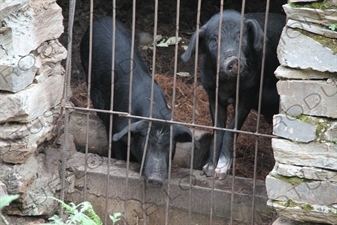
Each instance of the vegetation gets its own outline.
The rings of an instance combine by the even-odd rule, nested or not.
[[[5,217],[2,215],[1,210],[6,206],[7,206],[13,201],[19,198],[19,195],[4,195],[6,196],[1,196],[0,199],[0,221],[3,221],[4,224],[9,225],[9,224]]]
[[[335,23],[336,24],[331,24],[329,27],[329,29],[333,31],[337,31],[337,24]]]
[[[79,225],[101,225],[103,224],[101,220],[98,216],[94,211],[92,206],[90,202],[83,202],[77,205],[73,203],[66,204],[66,203],[56,198],[52,197],[48,197],[60,203],[63,208],[68,215],[64,222],[62,218],[57,215],[53,215],[52,217],[48,219],[50,222],[44,225],[70,225],[74,224]],[[19,198],[19,195],[7,195],[0,198],[0,210],[6,206],[7,206],[13,201]],[[114,225],[116,223],[121,220],[121,213],[114,213],[113,217],[110,214],[110,218]],[[6,224],[4,225],[9,225],[8,221],[4,217],[0,212],[0,222],[1,220]]]

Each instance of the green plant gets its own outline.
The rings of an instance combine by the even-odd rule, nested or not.
[[[330,30],[335,31],[337,30],[337,23],[333,23],[335,24],[331,24],[329,27]]]
[[[19,195],[4,195],[6,196],[1,196],[0,199],[0,221],[2,220],[6,225],[10,225],[9,224],[5,217],[1,214],[1,210],[6,206],[7,206],[13,201],[19,198]]]
[[[60,203],[65,210],[67,214],[68,212],[68,216],[65,222],[57,215],[55,215],[47,220],[52,221],[47,225],[51,224],[62,225],[66,224],[67,225],[73,224],[88,225],[102,225],[102,221],[94,211],[92,206],[90,202],[83,202],[77,205],[73,203],[69,203],[69,205],[62,201],[56,198],[52,197],[48,197]]]
[[[110,217],[111,221],[112,219],[113,224],[114,224],[119,221],[120,221],[121,218],[120,218],[122,214],[120,213],[114,213],[113,217],[111,214]]]
[[[101,220],[98,216],[94,211],[91,203],[86,201],[76,205],[72,203],[67,204],[59,199],[52,197],[47,197],[54,200],[60,203],[65,210],[68,215],[65,222],[58,215],[54,215],[48,219],[50,222],[44,225],[74,225],[72,224],[81,225],[101,225],[103,224]],[[8,195],[0,197],[0,210],[6,206],[7,206],[13,201],[19,198],[19,195]],[[121,213],[115,213],[112,215],[110,215],[110,218],[113,223],[114,224],[120,220],[122,215]],[[0,222],[1,220],[6,224],[4,225],[9,225],[8,221],[5,218],[0,211]]]

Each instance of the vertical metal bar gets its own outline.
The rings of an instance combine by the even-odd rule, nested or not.
[[[233,151],[232,160],[232,182],[231,203],[231,214],[230,223],[233,224],[234,204],[235,183],[235,177],[236,171],[235,173],[236,159],[236,145],[238,133],[234,133]],[[244,0],[242,2],[241,13],[240,30],[239,47],[238,58],[240,59],[241,58],[242,50],[243,27],[244,27],[244,14],[246,1]],[[235,120],[234,130],[237,130],[238,122],[238,113],[239,97],[240,77],[240,70],[238,70],[237,80],[236,87],[236,101],[235,108],[234,112]],[[241,66],[241,61],[242,60],[238,60],[238,68],[242,67]]]
[[[158,18],[158,0],[155,0],[154,19],[153,41],[153,49],[152,68],[151,92],[150,101],[150,113],[149,118],[152,118],[153,110],[154,87],[155,80],[154,79],[155,75],[155,71],[156,51],[156,38],[157,34]],[[143,155],[139,175],[141,176],[143,169],[147,150],[150,130],[151,129],[152,121],[149,121],[148,129],[146,137]],[[143,211],[144,225],[146,225],[146,214],[144,210]],[[144,190],[143,200],[143,202],[145,197],[146,199],[146,193]],[[145,189],[146,182],[143,183],[144,189]]]
[[[195,139],[193,138],[192,139],[191,157],[190,162],[190,168],[189,172],[190,176],[189,184],[190,186],[188,195],[189,197],[188,222],[188,224],[192,224],[192,192],[193,172],[194,161],[195,143]],[[197,72],[198,74],[198,57],[195,57],[194,71],[193,92],[192,120],[192,124],[194,125],[195,124],[196,100],[196,91],[198,79]],[[196,27],[197,25],[196,31],[197,29],[196,33],[199,29],[200,23],[200,18],[201,0],[198,1],[197,12],[197,20]],[[192,127],[192,137],[194,137],[195,137],[195,127]],[[195,55],[198,55],[198,49],[196,46],[195,51]],[[199,41],[197,37],[196,45],[197,47],[199,42]],[[179,13],[180,11],[180,6],[179,8]]]
[[[132,112],[132,102],[133,82],[133,77],[134,59],[135,39],[135,27],[136,21],[135,23],[136,17],[136,0],[133,0],[132,17],[132,29],[131,42],[130,63],[130,77],[129,96],[129,100],[128,111],[130,115]],[[126,170],[125,191],[124,213],[124,214],[126,221],[127,219],[127,210],[128,190],[129,170],[130,161],[131,141],[131,133],[129,128],[128,133],[127,156],[126,166]],[[129,118],[128,121],[128,126],[130,129],[131,125],[131,118]]]
[[[71,79],[71,71],[72,43],[73,27],[74,21],[74,17],[76,4],[76,0],[69,0],[69,12],[68,35],[68,43],[67,48],[68,48],[66,64],[66,70],[64,86],[63,95],[61,102],[62,109],[64,110],[64,143],[62,151],[62,155],[61,178],[61,185],[60,200],[64,201],[65,195],[65,181],[66,161],[66,154],[68,147],[69,125],[69,111],[65,106],[69,103],[69,99],[71,94],[70,88],[71,89],[70,85]],[[60,207],[60,216],[64,215],[63,214],[63,207]]]
[[[223,8],[224,2],[225,1],[221,0],[220,3],[219,21],[218,24],[218,44],[217,42],[218,48],[217,56],[216,75],[216,86],[215,93],[216,91],[215,98],[215,103],[214,122],[214,127],[217,127],[218,119],[219,99],[218,93],[219,93],[220,70],[221,47],[221,40],[222,26]],[[210,217],[210,225],[214,224],[213,223],[214,192],[215,182],[215,177],[216,179],[215,172],[216,166],[214,165],[217,165],[216,158],[216,146],[217,132],[214,132],[213,146],[213,166],[214,164],[213,172],[214,176],[212,178],[211,200]]]
[[[259,131],[260,122],[261,108],[262,95],[263,87],[264,72],[265,60],[266,51],[267,37],[267,33],[268,21],[270,4],[270,0],[267,0],[266,5],[264,28],[263,47],[262,58],[261,68],[260,81],[259,95],[258,104],[258,112],[256,128],[256,133],[260,132]],[[257,164],[258,146],[258,142],[259,138],[257,136],[255,142],[254,163],[254,173],[253,178],[252,209],[252,217],[251,224],[254,225],[255,219],[255,204],[256,184],[256,180]]]
[[[89,33],[89,58],[88,62],[89,62],[88,68],[88,72],[87,77],[88,75],[87,84],[87,88],[88,86],[87,93],[87,107],[85,108],[90,108],[90,98],[91,88],[92,60],[92,46],[93,26],[93,0],[90,0],[90,4]],[[83,192],[82,201],[86,201],[87,173],[87,159],[88,155],[89,137],[89,112],[86,112],[86,137],[85,156],[85,164],[84,171],[85,169],[84,178],[84,185]]]
[[[176,25],[175,36],[176,40],[175,45],[174,66],[173,83],[173,92],[172,96],[171,113],[171,121],[175,120],[174,119],[175,106],[176,92],[176,88],[177,70],[178,54],[178,50],[179,44],[178,46],[179,28],[180,8],[180,0],[177,0],[176,13]],[[173,125],[171,122],[170,127],[170,136],[169,157],[168,178],[167,193],[166,202],[165,221],[165,225],[169,225],[169,215],[170,197],[169,199],[170,193],[170,186],[171,172],[172,160],[173,140]]]
[[[110,107],[110,111],[113,110],[114,100],[114,82],[115,72],[114,74],[115,68],[115,40],[116,20],[116,0],[113,0],[112,3],[112,41],[112,52],[111,57],[112,55],[111,62],[111,86]],[[108,212],[109,200],[110,168],[111,155],[112,141],[113,119],[113,115],[111,112],[109,115],[110,119],[109,124],[108,147],[107,169],[107,177],[106,190],[105,197],[106,195],[105,202],[104,225],[108,223]]]
[[[152,68],[152,74],[151,72],[152,78],[151,87],[150,106],[150,113],[149,118],[152,118],[153,108],[153,103],[154,89],[154,85],[155,81],[154,80],[155,75],[155,71],[156,51],[156,38],[157,34],[158,18],[158,0],[155,0],[154,18],[154,22],[153,41],[154,41],[153,46]],[[143,156],[141,164],[140,173],[140,177],[144,166],[144,163],[148,145],[149,133],[151,128],[152,122],[153,121],[149,121],[148,131],[147,132],[144,149]]]

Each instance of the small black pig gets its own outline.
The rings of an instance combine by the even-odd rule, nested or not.
[[[91,99],[95,108],[99,109],[110,110],[111,98],[111,94],[113,94],[113,111],[128,112],[129,103],[131,106],[131,110],[130,114],[138,116],[149,117],[150,111],[151,85],[152,81],[145,63],[140,53],[136,47],[134,50],[134,56],[131,60],[131,31],[127,28],[120,21],[116,20],[115,37],[115,41],[114,80],[111,79],[112,57],[112,17],[105,17],[95,21],[93,25],[91,87]],[[167,177],[169,162],[170,138],[170,124],[153,120],[149,134],[147,134],[150,121],[144,120],[132,119],[132,125],[128,127],[128,118],[117,115],[113,115],[112,136],[113,134],[112,151],[112,157],[125,160],[127,155],[128,128],[131,131],[131,159],[140,163],[145,160],[143,173],[146,179],[151,186],[161,186]],[[156,82],[154,85],[154,96],[152,104],[153,108],[152,117],[167,120],[171,120],[171,115],[169,110],[162,90]],[[173,124],[173,142],[172,157],[174,157],[176,142],[190,142],[192,139],[191,131],[185,126]],[[86,73],[88,73],[89,65],[89,28],[82,38],[80,48],[82,65]],[[104,123],[109,135],[110,114],[98,112],[98,115]],[[129,101],[130,83],[130,64],[132,59],[133,61],[132,73],[133,71],[132,93],[131,102]],[[149,138],[147,152],[144,160],[143,158],[144,147],[147,135]],[[111,89],[111,85],[114,82],[114,89],[112,93]]]
[[[216,126],[223,128],[226,126],[227,113],[227,106],[231,104],[236,105],[236,91],[239,91],[239,96],[237,118],[237,129],[241,128],[251,109],[257,109],[259,92],[261,68],[264,69],[263,89],[261,107],[261,112],[270,123],[273,115],[279,111],[279,96],[276,89],[276,84],[277,80],[274,75],[274,71],[279,64],[277,57],[276,50],[285,21],[285,16],[276,14],[269,14],[267,33],[266,54],[265,66],[262,68],[262,59],[265,13],[259,13],[245,14],[240,57],[239,56],[241,14],[232,10],[225,10],[221,19],[219,14],[214,15],[206,24],[199,29],[199,53],[202,54],[202,69],[201,82],[208,95],[209,99],[211,116],[214,124],[215,120],[215,115],[216,95],[218,94],[218,103],[217,122]],[[203,172],[206,176],[210,176],[214,175],[222,180],[231,166],[234,137],[234,132],[220,130],[216,132],[215,162],[213,162],[214,142],[212,141],[207,162],[203,168]],[[190,40],[189,45],[185,53],[181,57],[183,61],[189,60],[191,55],[195,53],[196,43],[196,33],[194,33]],[[219,87],[217,94],[216,91],[217,62],[218,48],[219,19],[223,20],[221,25]],[[226,128],[233,129],[235,125],[235,117],[234,115]],[[239,90],[236,90],[237,78],[238,72],[240,76]]]

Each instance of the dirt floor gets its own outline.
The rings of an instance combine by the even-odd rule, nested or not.
[[[81,37],[87,28],[89,23],[89,1],[77,1],[75,17],[73,45],[72,70],[71,86],[73,94],[71,99],[75,106],[86,106],[87,101],[86,84],[84,81],[84,73],[81,67],[79,53],[79,45]],[[188,72],[193,76],[187,77],[183,77],[177,76],[176,83],[176,98],[174,103],[175,109],[174,117],[176,121],[192,122],[194,83],[194,62],[183,63],[179,58],[178,61],[177,72]],[[157,47],[156,51],[155,70],[155,78],[164,91],[170,107],[172,107],[173,79],[175,55],[175,47],[171,46],[164,48]],[[256,137],[252,135],[240,135],[238,139],[236,153],[236,167],[235,174],[239,176],[253,178],[254,174],[255,149]],[[179,36],[183,38],[178,50],[178,57],[184,52],[182,45],[186,45],[196,26],[197,4],[197,0],[181,0],[180,9],[180,15]],[[175,36],[176,7],[176,1],[160,0],[158,7],[158,34],[169,37]],[[257,178],[263,180],[273,167],[274,161],[270,140],[269,138],[258,138],[257,167]],[[200,67],[198,65],[195,101],[195,124],[212,125],[209,113],[207,96],[200,83]],[[136,29],[153,34],[154,16],[154,1],[138,1],[136,9]],[[131,27],[132,21],[132,0],[117,0],[116,14],[117,18],[124,22],[129,27]],[[219,11],[219,1],[211,0],[202,2],[200,24],[204,24],[211,16]],[[112,2],[105,0],[95,1],[94,8],[94,17],[97,18],[107,15],[111,15],[112,9]],[[245,13],[265,11],[266,1],[251,0],[246,2]],[[242,129],[251,132],[256,132],[257,113],[252,111],[246,121]],[[283,0],[272,0],[270,4],[270,12],[277,13],[283,13],[282,6],[287,1]],[[151,72],[153,67],[152,62],[153,50],[149,48],[141,50]],[[224,9],[230,9],[241,10],[241,1],[230,1],[224,1]],[[258,132],[267,134],[271,134],[273,128],[264,121],[262,116],[261,123]],[[65,19],[65,25],[67,28],[68,18],[68,1],[64,0],[58,0],[58,4],[63,8],[63,12]],[[61,38],[61,42],[66,46],[67,42],[67,31]]]

